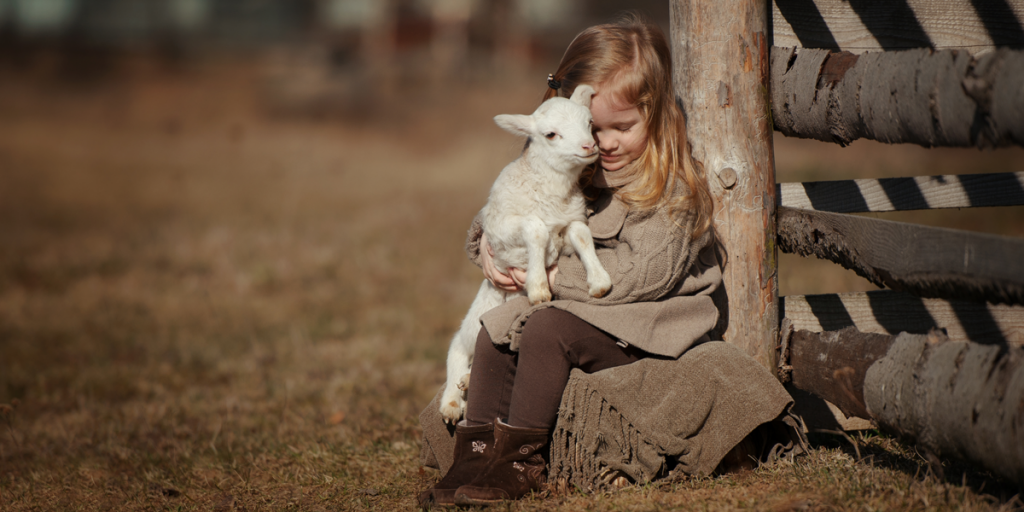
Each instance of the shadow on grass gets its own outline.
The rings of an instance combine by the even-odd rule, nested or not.
[[[1021,490],[1013,483],[981,467],[962,460],[951,458],[941,459],[920,449],[911,443],[875,429],[850,434],[845,436],[837,433],[812,432],[807,435],[812,448],[824,448],[839,449],[860,463],[902,472],[912,476],[918,481],[931,481],[970,488],[976,494],[989,496],[998,505],[1007,507],[1011,510],[1024,510],[1024,502],[1021,498]]]

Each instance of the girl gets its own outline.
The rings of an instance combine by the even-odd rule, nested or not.
[[[419,496],[421,505],[478,505],[519,498],[539,488],[544,479],[546,446],[572,368],[591,373],[648,358],[677,358],[695,344],[708,340],[707,332],[715,326],[719,314],[709,295],[721,284],[721,270],[714,251],[711,224],[712,202],[702,171],[690,157],[683,115],[674,100],[669,46],[658,28],[634,16],[617,23],[595,26],[583,31],[571,42],[556,72],[550,75],[545,99],[558,95],[569,97],[577,85],[587,83],[597,90],[592,100],[593,129],[600,148],[600,159],[584,176],[587,197],[591,197],[589,223],[601,262],[612,277],[611,292],[599,299],[588,296],[585,272],[577,256],[563,257],[548,271],[554,301],[531,307],[525,298],[516,299],[485,314],[476,347],[464,421],[456,427],[453,465],[442,480]],[[467,251],[494,286],[510,292],[522,288],[526,273],[519,269],[496,269],[492,263],[485,235],[476,220],[469,233]]]

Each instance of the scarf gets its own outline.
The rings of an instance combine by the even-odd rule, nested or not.
[[[620,188],[633,182],[639,175],[641,170],[638,164],[639,159],[635,159],[627,165],[616,171],[608,171],[599,165],[591,179],[591,185],[597,188]]]

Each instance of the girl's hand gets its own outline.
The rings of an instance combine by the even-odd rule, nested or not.
[[[496,288],[506,292],[515,292],[525,289],[526,271],[518,268],[507,268],[507,273],[499,271],[495,266],[493,260],[493,250],[487,242],[486,233],[481,235],[480,244],[480,254],[481,264],[485,278],[489,280]],[[547,269],[547,276],[550,290],[553,287],[558,271],[557,263]]]
[[[511,277],[507,274],[500,271],[495,267],[493,260],[493,250],[487,242],[486,233],[481,235],[480,244],[480,255],[481,265],[485,278],[490,281],[492,285],[501,290],[507,292],[516,292],[523,288]],[[522,273],[524,281],[525,279],[525,272],[518,270]],[[508,269],[511,271],[516,271],[519,269]]]
[[[526,271],[518,268],[509,268],[509,276],[521,289],[525,289]],[[547,274],[549,289],[553,289],[555,278],[558,272],[557,262],[547,269]]]

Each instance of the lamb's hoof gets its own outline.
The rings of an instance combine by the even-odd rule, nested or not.
[[[455,425],[464,416],[465,403],[460,399],[450,399],[452,400],[443,401],[439,409],[441,415],[445,423],[452,425]]]
[[[464,392],[468,390],[470,381],[470,375],[471,374],[467,373],[460,379],[457,385],[458,389],[462,390]]]
[[[606,295],[610,289],[610,285],[600,285],[598,286],[591,286],[589,290],[590,295],[595,298],[600,298]]]
[[[604,275],[597,275],[592,278],[594,279],[588,279],[589,293],[592,297],[599,298],[605,296],[612,286],[611,279],[605,272]]]
[[[551,301],[552,296],[549,290],[545,290],[542,292],[532,293],[528,294],[529,301],[531,305],[537,305],[542,303]]]

